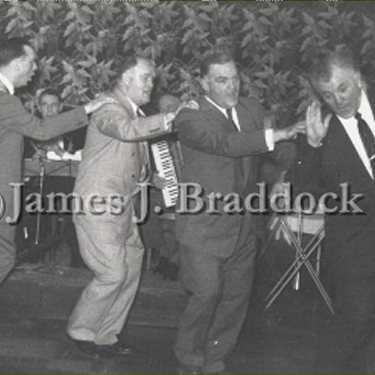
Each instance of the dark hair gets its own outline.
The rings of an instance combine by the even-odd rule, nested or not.
[[[200,68],[200,73],[201,77],[204,77],[208,72],[211,65],[218,64],[224,64],[230,62],[234,62],[234,60],[232,56],[228,53],[224,52],[213,52],[215,53],[210,53],[204,57],[201,63]]]
[[[329,81],[331,77],[333,68],[334,66],[343,68],[347,68],[351,69],[356,72],[359,72],[359,66],[357,62],[354,58],[352,53],[345,45],[341,45],[332,50],[328,51],[328,50],[322,52],[318,54],[314,60],[310,70],[309,76],[311,84],[315,87],[318,81]]]
[[[143,60],[150,61],[151,64],[153,62],[152,61],[140,55],[134,54],[128,56],[121,60],[121,62],[117,65],[116,72],[115,82],[114,85],[115,85],[120,81],[123,74],[124,73],[135,66],[136,66],[139,60]]]
[[[61,97],[59,93],[56,89],[52,88],[45,88],[39,95],[39,102],[40,102],[43,96],[48,95],[54,96],[58,98],[60,102],[62,101]]]
[[[10,38],[12,39],[0,40],[0,67],[7,66],[12,60],[16,59],[25,55],[24,46],[31,46],[30,42],[26,39],[22,38]]]

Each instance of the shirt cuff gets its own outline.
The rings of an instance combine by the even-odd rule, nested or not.
[[[273,151],[275,147],[274,138],[274,133],[273,129],[266,129],[265,132],[265,140],[267,147],[269,151]]]

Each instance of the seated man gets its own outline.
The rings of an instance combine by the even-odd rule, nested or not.
[[[155,272],[163,276],[164,279],[169,279],[173,281],[177,280],[178,274],[178,255],[177,244],[175,240],[175,229],[174,220],[167,219],[154,211],[155,207],[163,207],[163,213],[174,213],[174,207],[165,209],[162,193],[160,189],[151,189],[150,194],[150,202],[151,208],[146,222],[140,226],[142,238],[146,247],[156,251],[156,264],[153,268]],[[178,132],[173,132],[155,140],[149,143],[150,145],[163,140],[167,141],[177,172],[181,169],[181,158],[179,155]],[[168,93],[160,96],[157,101],[157,107],[158,113],[162,113],[175,112],[182,105],[186,105],[176,96]],[[157,172],[154,164],[153,166],[154,172]]]
[[[61,158],[65,152],[72,154],[83,148],[87,127],[72,132],[68,132],[61,136],[53,138],[47,141],[38,141],[26,138],[24,157],[28,158],[35,157],[46,157],[47,151],[52,151]],[[38,108],[41,118],[46,118],[53,117],[62,112],[64,106],[61,97],[57,90],[48,87],[47,89],[43,90],[39,96],[38,104]]]
[[[48,214],[43,216],[40,222],[40,236],[45,239],[58,236],[62,236],[63,238],[58,247],[57,257],[54,261],[62,265],[71,265],[76,267],[82,264],[81,258],[79,254],[77,241],[74,226],[70,217],[66,215],[62,216]],[[78,150],[83,148],[85,136],[87,128],[85,127],[51,139],[47,141],[39,141],[26,137],[24,157],[46,159],[48,151],[52,151],[61,158],[65,153],[73,154]],[[45,119],[53,117],[62,112],[64,106],[58,91],[51,88],[45,88],[39,96],[38,108],[41,118]],[[74,178],[67,176],[44,176],[44,179],[41,193],[44,197],[51,193],[62,193],[69,194],[73,191]],[[27,228],[32,241],[36,235],[35,230],[36,221],[35,216],[26,216],[27,219],[22,226]],[[40,192],[41,186],[40,176],[29,180],[27,186],[28,190]],[[58,202],[55,206],[59,207]]]

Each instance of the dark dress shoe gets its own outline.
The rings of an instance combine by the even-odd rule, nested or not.
[[[127,346],[119,343],[109,345],[96,345],[97,349],[97,353],[98,353],[100,357],[108,357],[112,358],[116,357],[135,364],[142,364],[147,363],[151,360],[135,348]]]
[[[97,351],[97,346],[94,342],[88,341],[79,340],[71,339],[75,344],[79,351],[86,355],[88,355],[95,358],[99,358],[99,355]]]

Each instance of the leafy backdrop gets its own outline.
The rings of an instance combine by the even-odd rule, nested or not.
[[[60,90],[68,103],[77,104],[90,98],[96,93],[108,89],[118,63],[124,55],[134,51],[155,59],[159,75],[157,91],[168,91],[184,97],[196,96],[199,92],[197,81],[200,57],[209,49],[224,49],[233,53],[241,69],[243,95],[256,95],[276,119],[279,126],[283,126],[301,115],[306,107],[308,90],[304,74],[311,59],[318,48],[345,43],[358,54],[369,85],[375,84],[375,6],[374,2],[348,1],[335,2],[325,1],[295,1],[273,2],[238,1],[169,1],[147,2],[97,1],[0,1],[0,35],[31,37],[39,56],[39,73],[32,86],[23,91],[24,98],[32,111],[35,106],[36,90],[41,87],[52,86]]]

